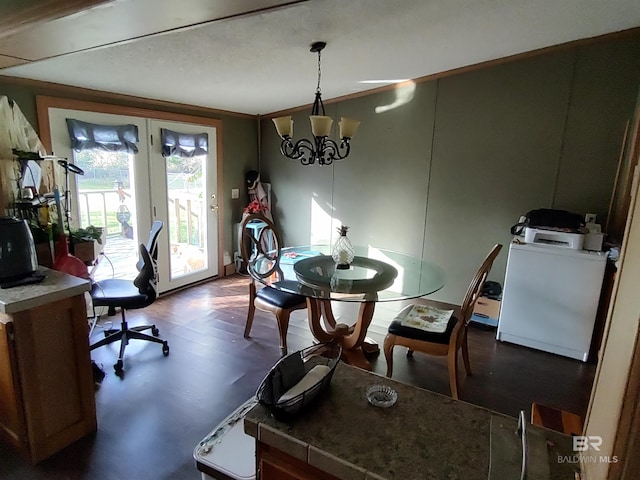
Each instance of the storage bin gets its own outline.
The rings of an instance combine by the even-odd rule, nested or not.
[[[479,297],[473,311],[471,321],[482,324],[494,327],[497,327],[500,311],[500,301],[498,300],[490,299],[486,297]]]

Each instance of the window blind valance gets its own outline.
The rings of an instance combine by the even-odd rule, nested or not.
[[[120,125],[105,125],[95,124],[74,119],[67,118],[66,121],[71,142],[71,148],[77,152],[92,149],[96,149],[113,152],[121,152],[138,153],[138,149],[137,144],[139,140],[138,131],[138,127],[132,124]]]
[[[206,155],[208,152],[208,133],[193,134],[183,133],[173,131],[166,129],[161,129],[162,156],[165,157],[173,156],[186,157],[188,158],[201,155]]]

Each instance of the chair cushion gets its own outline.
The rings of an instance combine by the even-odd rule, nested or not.
[[[285,292],[269,287],[265,287],[257,291],[256,297],[274,306],[281,308],[289,309],[306,303],[306,297],[299,295]]]
[[[458,321],[457,317],[452,315],[444,332],[431,332],[418,328],[402,325],[401,320],[397,319],[393,321],[388,328],[388,332],[395,335],[406,338],[440,344],[448,344],[452,332],[455,326]]]
[[[149,304],[149,296],[141,293],[131,280],[119,279],[106,279],[93,284],[91,292],[92,301],[95,306],[106,306],[121,307],[127,309],[143,308]]]

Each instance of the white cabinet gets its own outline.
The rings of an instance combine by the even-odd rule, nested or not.
[[[497,335],[496,339],[586,361],[588,357],[606,263],[606,253],[592,252],[561,247],[511,243],[509,253]]]

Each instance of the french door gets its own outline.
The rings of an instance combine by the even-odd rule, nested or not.
[[[166,245],[159,253],[159,260],[163,265],[167,265],[166,274],[160,278],[161,291],[180,287],[218,274],[218,233],[217,167],[216,148],[217,133],[215,128],[189,124],[154,120],[149,120],[149,127],[152,143],[150,154],[151,191],[154,217],[164,219]],[[161,128],[184,134],[206,134],[207,142],[207,153],[190,157],[175,155],[162,157]]]
[[[167,122],[141,117],[56,108],[48,108],[52,148],[55,155],[66,158],[84,171],[83,175],[67,173],[69,190],[67,198],[73,228],[91,225],[104,227],[107,232],[103,253],[107,265],[100,265],[96,271],[96,279],[115,277],[134,279],[137,272],[135,267],[138,257],[138,245],[146,242],[154,219],[162,220],[165,226],[159,237],[158,252],[159,292],[164,292],[217,275],[218,271],[217,164],[217,133],[216,128],[185,123]],[[92,150],[76,152],[71,150],[65,118],[72,118],[86,122],[107,125],[133,124],[139,129],[138,154]],[[164,158],[161,153],[160,128],[166,128],[183,133],[206,133],[209,147],[206,155],[189,158],[174,156]]]

